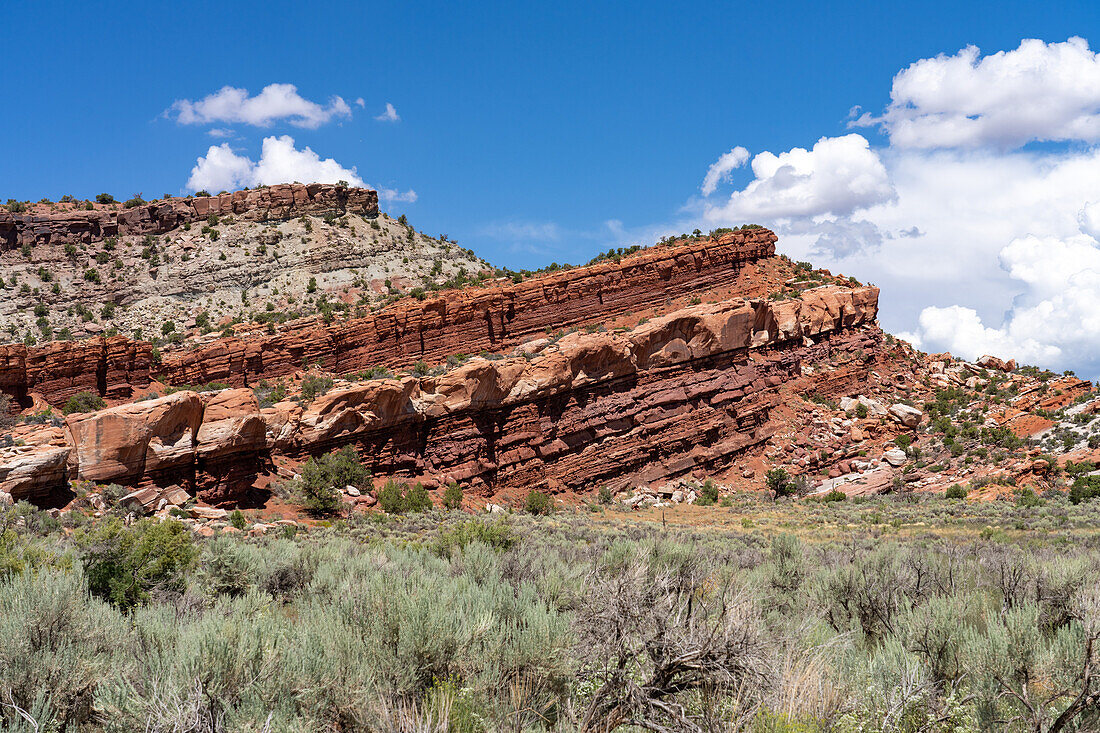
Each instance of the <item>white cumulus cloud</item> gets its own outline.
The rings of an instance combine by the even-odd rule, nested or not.
[[[299,95],[296,85],[276,83],[264,87],[258,95],[251,97],[246,89],[227,86],[197,101],[187,99],[177,100],[168,111],[182,124],[208,124],[213,123],[246,124],[266,128],[275,122],[284,120],[297,127],[314,129],[337,118],[351,117],[351,109],[341,97],[333,96],[325,106]]]
[[[1024,39],[1017,49],[981,57],[978,47],[968,46],[952,56],[941,55],[917,61],[894,76],[890,104],[880,118],[865,114],[852,125],[882,124],[890,138],[891,145],[898,148],[937,148],[995,146],[1006,150],[1034,141],[1100,141],[1100,58],[1082,38],[1074,37],[1062,43],[1046,43],[1037,39]]]
[[[755,178],[744,189],[734,192],[727,201],[719,205],[707,205],[703,216],[710,222],[752,221],[756,222],[797,217],[811,217],[824,214],[849,215],[855,210],[893,199],[894,191],[882,161],[863,136],[856,133],[834,138],[823,137],[810,150],[795,148],[778,154],[763,152],[754,157],[751,165]]]
[[[749,152],[743,147],[737,146],[721,156],[717,161],[710,166],[705,176],[701,189],[704,196],[708,196],[715,191],[719,183],[730,180],[730,172],[744,165],[749,160]]]
[[[236,154],[227,143],[210,147],[206,155],[198,158],[186,185],[189,190],[232,190],[240,187],[294,182],[309,183],[334,183],[342,179],[354,186],[366,186],[354,168],[345,168],[331,158],[323,159],[309,147],[298,150],[292,137],[284,135],[279,137],[271,136],[263,140],[260,160],[256,162],[245,156]]]
[[[292,137],[284,135],[267,137],[263,140],[260,160],[256,161],[233,151],[228,143],[210,147],[205,155],[198,158],[186,185],[189,191],[207,190],[212,192],[264,185],[295,182],[306,183],[335,183],[342,180],[353,186],[373,188],[359,176],[355,167],[346,168],[330,157],[323,159],[309,147],[298,150]],[[383,187],[377,189],[381,201],[385,203],[415,203],[419,197],[414,190],[401,191],[396,189]]]
[[[964,357],[973,358],[983,353],[992,353],[1060,369],[1070,367],[1094,375],[1100,372],[1100,243],[1082,227],[1082,233],[1061,237],[1028,235],[1013,240],[1000,251],[998,259],[1001,268],[1014,280],[1025,285],[999,325],[987,325],[974,309],[961,306],[929,307],[922,310],[915,335],[924,348],[949,350]]]
[[[380,115],[375,116],[374,120],[389,122],[396,122],[401,119],[392,103],[387,102],[384,110]]]

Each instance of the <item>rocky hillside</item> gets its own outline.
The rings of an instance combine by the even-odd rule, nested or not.
[[[11,202],[0,215],[0,339],[28,343],[119,334],[166,344],[190,333],[219,333],[238,322],[264,320],[275,328],[284,321],[335,310],[369,310],[401,294],[463,275],[475,276],[487,265],[445,238],[431,238],[378,211],[376,192],[334,186],[293,184],[209,197],[169,198],[147,203],[43,202],[31,205]]]
[[[274,319],[280,305],[241,315],[243,321],[215,331],[193,324],[165,344],[116,335],[42,345],[0,345],[0,386],[11,415],[0,435],[0,492],[60,506],[73,498],[132,492],[125,501],[136,511],[168,511],[177,504],[267,506],[310,458],[350,448],[374,478],[365,485],[349,486],[342,499],[350,506],[372,506],[389,479],[418,484],[435,493],[458,484],[469,507],[516,502],[536,490],[567,504],[608,496],[639,509],[747,490],[821,498],[889,492],[928,491],[987,497],[1065,490],[1084,481],[1100,442],[1100,424],[1090,383],[986,357],[976,363],[917,352],[876,326],[878,289],[775,254],[775,234],[757,226],[667,241],[642,251],[611,252],[586,266],[533,275],[484,271],[472,280],[457,270],[469,255],[423,274],[428,288],[401,298],[384,291],[355,308],[325,305],[360,297],[353,281],[344,297],[335,269],[316,275],[322,313]],[[218,226],[249,228],[309,226],[334,240],[402,224],[351,212],[328,216],[314,212],[274,224],[243,221]],[[182,239],[191,231],[179,225],[169,231]],[[415,270],[399,288],[417,283]],[[448,266],[459,275],[444,284]]]

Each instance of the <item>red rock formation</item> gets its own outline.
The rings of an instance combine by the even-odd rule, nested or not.
[[[331,211],[376,216],[378,212],[377,192],[368,189],[344,188],[329,184],[284,184],[208,197],[171,198],[121,210],[107,210],[100,208],[90,211],[77,210],[47,214],[15,214],[0,210],[0,250],[32,245],[86,243],[113,236],[160,234],[188,223],[204,220],[211,215],[231,215],[249,222],[291,218],[305,214],[319,214]]]
[[[81,391],[89,391],[110,398],[129,398],[135,390],[146,386],[150,383],[151,345],[147,342],[132,341],[124,336],[96,337],[82,341],[53,342],[40,346],[28,347],[21,344],[0,345],[0,390],[14,397],[13,409],[30,406],[32,392],[40,394],[52,405],[62,405],[71,396]]]
[[[300,413],[290,408],[269,411],[269,434],[272,450],[292,454],[319,453],[349,442],[358,445],[365,462],[378,472],[419,478],[430,484],[452,480],[489,492],[511,487],[541,488],[552,491],[586,489],[605,483],[613,489],[727,466],[737,455],[767,439],[774,430],[768,414],[779,403],[778,387],[800,376],[802,359],[822,360],[835,352],[880,351],[882,333],[873,327],[878,291],[874,288],[847,290],[827,288],[808,292],[801,301],[734,301],[690,308],[650,322],[627,334],[570,334],[533,359],[474,360],[440,377],[371,382],[328,393]],[[846,372],[849,383],[868,378],[866,361]],[[756,331],[757,324],[784,324],[784,328]]]
[[[749,447],[758,445],[774,432],[769,413],[779,404],[779,387],[799,377],[803,358],[819,360],[835,352],[873,352],[881,346],[881,332],[873,326],[878,290],[870,288],[819,288],[791,301],[735,300],[696,306],[648,322],[629,332],[573,333],[545,346],[531,358],[473,359],[445,375],[373,380],[330,391],[303,408],[289,402],[261,412],[250,389],[233,389],[201,395],[188,391],[67,418],[63,446],[68,452],[68,478],[139,486],[181,484],[212,502],[238,502],[274,453],[302,457],[353,443],[374,471],[420,479],[433,484],[454,479],[486,492],[512,487],[540,487],[553,491],[588,488],[604,482],[613,488],[720,468]],[[60,480],[46,469],[57,462],[41,453],[8,470],[13,495]],[[848,372],[852,379],[866,378],[866,362],[862,365]]]
[[[728,232],[716,240],[690,241],[671,247],[655,247],[615,262],[580,267],[510,285],[447,291],[421,301],[409,298],[373,316],[347,321],[329,327],[309,322],[278,335],[222,339],[205,348],[166,355],[160,373],[171,384],[203,384],[216,381],[235,385],[291,373],[306,364],[318,363],[331,373],[346,374],[374,366],[405,367],[420,359],[436,364],[453,354],[503,351],[534,335],[578,325],[598,323],[629,312],[660,306],[668,299],[704,288],[735,283],[743,264],[774,254],[775,235],[764,228]]]
[[[445,291],[422,302],[410,297],[377,314],[328,326],[310,320],[277,335],[224,338],[199,349],[168,352],[158,369],[152,365],[151,344],[117,337],[51,343],[42,346],[0,345],[0,389],[15,397],[16,406],[27,406],[29,392],[39,392],[51,405],[60,406],[74,393],[87,389],[109,398],[127,398],[156,378],[173,385],[224,383],[241,387],[257,380],[293,373],[305,364],[319,364],[334,374],[347,374],[374,366],[405,367],[421,359],[437,364],[451,354],[506,350],[535,335],[580,325],[597,324],[628,312],[662,306],[668,299],[720,284],[738,293],[738,274],[745,263],[774,254],[775,235],[764,228],[729,232],[714,240],[691,241],[647,250],[619,261],[572,269],[503,286]],[[782,332],[789,317],[777,311],[772,323],[757,324],[757,332]],[[821,304],[822,315],[809,318],[808,332],[814,332],[813,321],[829,315],[836,305]],[[280,188],[305,191],[306,187],[288,186],[234,194],[255,194]]]

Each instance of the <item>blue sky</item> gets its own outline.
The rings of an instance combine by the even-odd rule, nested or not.
[[[1025,38],[1058,45],[1075,35],[1100,46],[1099,4],[1018,2],[820,3],[406,3],[69,3],[8,0],[0,33],[5,66],[5,113],[0,116],[0,198],[183,193],[199,157],[223,143],[239,160],[260,161],[264,137],[290,135],[295,152],[308,148],[399,197],[383,205],[429,233],[445,233],[495,263],[519,268],[586,259],[611,245],[643,242],[690,225],[712,226],[749,215],[780,230],[783,250],[894,290],[883,298],[883,324],[914,337],[925,349],[960,348],[959,331],[982,348],[1015,349],[1059,367],[1100,368],[1100,361],[1068,341],[1037,340],[1022,318],[1052,297],[1051,279],[1076,277],[1077,270],[1020,279],[1021,237],[1053,236],[1072,250],[1084,206],[1100,199],[1100,179],[1073,179],[1076,161],[1091,161],[1100,133],[1055,133],[1070,122],[1045,119],[1006,143],[993,122],[976,142],[901,143],[902,122],[883,121],[895,76],[915,62],[977,45],[980,57],[1016,49]],[[872,191],[829,199],[852,181],[825,176],[814,192],[827,200],[782,210],[756,203],[780,181],[756,169],[756,155],[784,153],[855,133],[886,172],[871,160]],[[270,84],[294,84],[300,97],[327,109],[335,95],[348,107],[312,129],[277,118],[267,126],[236,122],[184,123],[174,103],[201,100],[227,86],[258,94]],[[1055,221],[1046,212],[1005,228],[992,203],[969,220],[964,206],[948,221],[927,209],[945,207],[927,187],[939,167],[947,178],[991,189],[1007,175],[1033,176],[1033,190],[1061,181],[1063,216]],[[705,196],[699,190],[709,166],[739,145],[749,156]],[[857,145],[839,148],[831,161],[864,160]],[[850,109],[871,114],[871,123],[853,128]],[[1090,325],[1079,321],[1058,327],[1067,335]],[[390,103],[400,120],[377,120]],[[1074,114],[1093,103],[1075,98]],[[1027,200],[1049,212],[1051,201]]]

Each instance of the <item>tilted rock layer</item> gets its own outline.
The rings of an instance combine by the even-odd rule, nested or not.
[[[40,393],[52,405],[61,405],[77,391],[93,390],[107,397],[128,397],[155,378],[174,385],[199,385],[217,382],[243,387],[262,379],[291,374],[307,364],[318,364],[333,374],[347,374],[376,366],[405,367],[420,359],[435,364],[454,354],[505,351],[531,336],[574,326],[597,323],[631,311],[659,306],[671,298],[718,284],[735,283],[744,264],[774,254],[775,235],[764,228],[730,232],[718,238],[647,250],[621,261],[572,269],[514,284],[446,291],[421,301],[409,297],[376,314],[327,326],[315,319],[291,326],[278,334],[222,338],[207,346],[166,352],[160,365],[153,365],[151,343],[118,337],[54,343],[43,346],[0,345],[0,389],[27,406],[30,392]],[[776,318],[787,318],[779,308]]]
[[[769,413],[779,404],[778,388],[801,374],[802,359],[818,360],[835,351],[873,354],[881,344],[881,332],[874,326],[878,289],[825,287],[807,291],[797,300],[735,299],[694,306],[648,321],[627,332],[575,332],[539,346],[533,353],[502,358],[474,358],[442,375],[373,380],[340,386],[306,404],[284,402],[262,411],[248,388],[198,394],[188,391],[66,418],[63,439],[42,446],[13,449],[9,462],[19,465],[6,482],[0,474],[0,489],[17,497],[48,489],[59,460],[67,460],[66,479],[157,486],[182,485],[210,502],[236,502],[277,454],[301,458],[351,443],[374,472],[414,478],[432,486],[454,480],[488,495],[507,488],[541,487],[551,491],[582,490],[599,483],[622,489],[631,483],[708,472],[728,465],[738,454],[765,441],[774,430]],[[846,371],[845,388],[866,377],[866,367]],[[43,479],[34,481],[34,465],[43,465]]]

